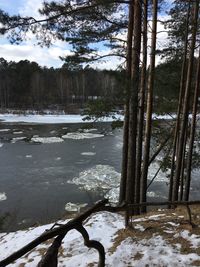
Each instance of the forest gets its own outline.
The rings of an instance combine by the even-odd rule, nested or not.
[[[84,109],[89,102],[99,99],[106,100],[114,110],[123,109],[124,95],[125,73],[123,69],[121,71],[111,70],[102,70],[94,69],[88,66],[84,68],[69,69],[65,63],[61,68],[53,68],[41,67],[35,62],[31,62],[27,60],[23,60],[18,62],[9,62],[2,58],[0,60],[0,107],[3,113],[8,109],[19,109],[24,110],[29,109],[42,111],[43,109],[62,110],[68,113],[80,113],[80,109]],[[155,95],[154,99],[155,105],[155,112],[159,113],[168,112],[176,112],[177,99],[179,88],[179,82],[180,62],[176,60],[172,60],[155,66],[157,74],[155,81]]]
[[[200,66],[200,0],[172,0],[66,0],[62,1],[44,1],[37,17],[10,14],[0,9],[0,33],[14,45],[23,43],[30,35],[34,36],[36,44],[50,48],[56,39],[70,46],[70,54],[61,57],[64,65],[60,68],[53,68],[40,67],[37,63],[24,60],[17,62],[0,59],[0,102],[2,110],[16,108],[41,110],[46,108],[63,110],[67,113],[79,113],[83,110],[91,117],[100,117],[99,113],[110,114],[123,109],[123,128],[121,136],[121,154],[120,177],[118,184],[113,186],[118,195],[118,200],[115,206],[107,198],[99,202],[90,209],[70,222],[52,229],[28,245],[31,250],[41,243],[55,237],[51,247],[56,258],[54,266],[57,266],[58,247],[60,247],[65,236],[72,228],[81,233],[87,246],[96,248],[99,253],[99,266],[105,266],[105,252],[103,246],[97,241],[89,240],[89,235],[81,223],[94,211],[122,212],[128,240],[135,241],[136,229],[148,235],[149,239],[154,238],[154,230],[158,238],[154,240],[150,247],[163,245],[165,254],[167,250],[161,236],[172,233],[172,237],[186,238],[186,231],[193,241],[197,236],[199,245],[199,217],[192,217],[190,206],[195,204],[199,210],[199,182],[196,178],[196,185],[192,184],[196,171],[199,177],[199,120]],[[177,216],[172,223],[176,230],[166,229],[165,233],[157,232],[157,226],[150,222],[156,220],[155,214],[147,218],[148,206],[167,206],[166,213],[158,215],[166,220],[163,224],[170,223],[166,214]],[[166,184],[165,201],[150,202],[149,197],[149,188],[156,180],[160,171]],[[114,57],[120,58],[121,62],[115,70],[101,70],[91,67],[93,63],[106,59],[111,62]],[[66,143],[71,136],[77,141],[77,133],[68,132],[68,128],[64,127],[61,134],[53,139],[61,143],[75,146],[73,142]],[[95,136],[86,129],[78,129],[78,134],[86,138],[100,136],[104,140],[110,135],[102,130]],[[95,172],[85,176],[87,169],[80,171],[75,180],[81,180],[80,174],[87,178],[86,187],[90,185],[90,176],[95,175],[99,165],[94,165]],[[111,177],[105,173],[110,166],[106,166],[100,176],[99,190],[105,189],[102,180],[108,181]],[[140,251],[130,261],[118,266],[135,266],[133,262],[145,255],[145,251]],[[32,134],[30,138],[22,137],[21,142],[32,142],[35,138],[47,142],[47,137]],[[178,216],[177,207],[186,207],[188,219]],[[114,242],[123,244],[123,227],[117,225],[116,229],[122,230]],[[50,248],[38,266],[48,266]],[[195,251],[198,259],[180,266],[196,266],[200,261],[199,251]],[[115,162],[119,152],[115,151],[110,158],[102,157],[102,161]],[[155,259],[149,256],[147,260],[137,266],[152,266]],[[14,254],[0,262],[5,266],[18,257]],[[178,266],[181,262],[170,264],[164,260],[160,264],[157,260],[155,266]],[[168,33],[162,45],[158,37],[163,33]],[[154,118],[160,114],[168,115],[167,119]],[[29,251],[25,246],[22,253],[19,249],[18,255],[23,255]],[[147,225],[143,226],[134,223],[147,221]],[[94,150],[96,143],[90,142],[89,147]],[[151,173],[156,165],[156,174],[152,177]],[[74,163],[72,169],[81,169]],[[138,239],[133,250],[141,243]],[[115,266],[113,258],[109,266]],[[86,143],[77,143],[79,148]],[[88,152],[95,157],[97,152]],[[101,145],[98,152],[106,146]],[[84,150],[80,155],[88,154]],[[83,164],[82,158],[77,164]],[[120,137],[113,136],[115,141]],[[180,253],[185,250],[181,246]],[[122,254],[126,255],[126,248]],[[195,199],[194,192],[198,193]]]

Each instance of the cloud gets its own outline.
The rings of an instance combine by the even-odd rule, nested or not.
[[[39,19],[42,17],[39,13],[38,10],[42,8],[42,5],[43,1],[41,0],[23,0],[19,8],[19,10],[18,10],[21,16],[30,16],[36,18],[34,19]]]
[[[59,47],[53,46],[47,49],[48,48],[43,48],[36,46],[28,44],[22,45],[0,44],[0,57],[2,57],[9,61],[14,61],[18,62],[18,61],[27,59],[27,60],[36,62],[42,66],[52,67],[52,66],[56,67],[60,67],[63,63],[59,58],[59,56],[65,56],[70,54],[70,50],[65,50]]]

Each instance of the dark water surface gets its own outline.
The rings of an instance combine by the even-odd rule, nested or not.
[[[22,222],[26,225],[30,225],[38,222],[43,223],[59,217],[66,213],[64,207],[67,202],[82,203],[87,203],[91,204],[102,197],[98,192],[93,193],[89,193],[79,189],[77,185],[69,184],[66,182],[79,175],[80,172],[99,164],[108,165],[115,167],[116,171],[120,171],[122,138],[121,130],[114,130],[114,136],[111,132],[111,128],[109,123],[101,123],[94,126],[98,129],[96,132],[105,134],[105,136],[100,138],[78,140],[66,139],[63,143],[40,144],[32,143],[28,141],[33,135],[45,136],[61,136],[69,132],[75,132],[85,125],[81,124],[33,125],[7,124],[1,123],[0,129],[11,129],[7,132],[0,132],[0,142],[4,144],[0,149],[0,193],[5,192],[7,197],[6,201],[0,201],[0,215],[9,212],[13,218],[9,224],[9,229],[19,228]],[[26,141],[19,141],[12,143],[12,139],[17,137],[27,137]],[[90,152],[97,153],[93,156],[89,156],[81,155],[82,152]],[[17,134],[13,134],[21,131],[24,133]]]
[[[0,216],[8,212],[9,214],[4,230],[14,230],[39,223],[45,223],[59,218],[67,213],[65,210],[65,204],[69,202],[76,203],[87,203],[90,205],[102,197],[100,192],[89,193],[80,189],[75,185],[66,182],[78,176],[80,172],[100,164],[114,167],[117,172],[120,172],[121,168],[122,130],[116,129],[112,131],[110,123],[100,123],[95,125],[96,133],[102,133],[106,136],[99,138],[78,140],[66,139],[63,143],[39,144],[30,142],[32,135],[60,137],[68,132],[76,132],[86,124],[45,124],[41,125],[35,124],[23,124],[0,123],[0,141],[3,145],[0,149],[0,193],[5,192],[7,199],[0,202]],[[157,181],[151,185],[151,190],[160,194],[160,199],[166,200],[168,187],[166,182],[161,182]],[[199,199],[199,171],[193,173],[193,186],[192,199]],[[16,137],[26,137],[26,140],[18,141],[12,144],[12,139]],[[91,152],[96,153],[94,156],[80,155],[84,152]],[[6,132],[2,132],[1,129],[10,129]]]

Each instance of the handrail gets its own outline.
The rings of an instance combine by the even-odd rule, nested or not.
[[[86,211],[75,218],[71,220],[65,224],[60,226],[53,229],[48,230],[38,237],[23,247],[6,258],[0,261],[0,267],[4,267],[21,257],[27,253],[40,244],[52,238],[56,237],[53,242],[50,248],[48,249],[46,254],[42,260],[37,266],[43,267],[47,267],[45,266],[52,267],[57,266],[57,260],[58,249],[60,246],[62,241],[65,236],[70,230],[75,229],[81,233],[84,239],[86,246],[95,248],[99,253],[99,267],[105,267],[105,252],[103,247],[99,241],[89,240],[89,235],[85,229],[82,225],[83,221],[89,217],[93,213],[101,210],[103,206],[105,206],[108,202],[107,198],[103,200],[98,202],[92,207]],[[56,260],[52,261],[50,266],[48,263],[49,257],[51,260],[53,256]]]

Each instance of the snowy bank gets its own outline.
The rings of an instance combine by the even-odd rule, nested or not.
[[[53,115],[45,114],[41,115],[35,114],[25,114],[27,115],[21,114],[16,114],[7,113],[3,114],[0,114],[0,121],[6,122],[19,123],[30,123],[47,124],[51,124],[72,123],[87,123],[91,121],[83,120],[85,116],[69,114],[65,114]],[[115,119],[123,121],[124,117],[123,115],[118,114],[114,114],[114,118],[112,114],[110,117],[105,117],[101,119],[98,120],[101,122],[111,122],[117,120]],[[169,114],[161,115],[153,114],[153,119],[164,119],[169,120],[174,119],[176,118],[176,114],[167,115]],[[8,129],[2,129],[4,130],[2,131],[6,130]],[[199,113],[198,116],[199,118]]]
[[[101,242],[105,249],[106,255],[106,267],[124,267],[159,266],[172,267],[179,266],[183,267],[192,266],[196,266],[200,261],[200,253],[199,249],[200,243],[200,235],[199,230],[188,230],[182,223],[182,216],[179,214],[166,212],[162,213],[152,214],[133,219],[133,230],[124,229],[124,217],[119,214],[115,214],[107,212],[99,212],[90,217],[84,225],[89,234],[90,238]],[[98,258],[98,254],[96,250],[85,247],[81,235],[76,231],[72,229],[64,238],[58,259],[59,259],[58,266],[62,267],[81,266],[79,267],[93,266],[97,266]],[[1,259],[3,259],[40,235],[46,230],[51,228],[52,224],[29,229],[25,231],[19,231],[12,233],[4,233],[0,234],[0,251]],[[31,267],[36,266],[39,261],[46,250],[50,246],[50,242],[42,244],[20,259],[10,266],[21,267],[19,266]],[[68,221],[61,221],[58,223],[65,223]]]
[[[6,122],[19,123],[29,123],[48,124],[52,124],[71,123],[88,123],[88,121],[87,120],[83,120],[84,116],[78,115],[30,115],[32,114],[26,115],[9,114],[5,113],[7,114],[0,114],[0,121]],[[112,116],[110,117],[108,117],[101,120],[99,121],[107,122],[111,122],[114,120]],[[118,115],[114,116],[118,119],[119,119],[123,120],[123,116],[121,115]]]

